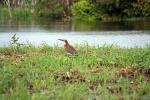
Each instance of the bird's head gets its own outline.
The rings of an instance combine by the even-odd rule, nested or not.
[[[64,41],[67,45],[68,43],[68,41],[64,39],[59,39],[57,40]]]

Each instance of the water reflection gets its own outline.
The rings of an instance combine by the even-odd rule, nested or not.
[[[33,32],[37,32],[41,30],[56,32],[66,32],[79,31],[77,32],[84,31],[84,32],[91,31],[116,31],[139,30],[150,30],[150,27],[149,20],[130,21],[106,22],[102,22],[98,21],[94,22],[88,22],[74,21],[70,22],[56,21],[40,19],[41,20],[24,21],[0,21],[0,32],[10,32],[20,31],[24,32],[28,31]]]

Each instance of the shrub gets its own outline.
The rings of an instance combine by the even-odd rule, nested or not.
[[[134,11],[133,16],[140,17],[149,17],[150,15],[150,1],[144,0],[142,2],[136,3],[132,3],[132,11],[133,13]]]
[[[73,16],[75,19],[89,20],[93,20],[98,19],[98,15],[95,5],[91,3],[87,0],[81,0],[83,1],[79,1],[74,4],[71,8]]]
[[[62,0],[51,0],[53,1],[49,0],[40,0],[37,2],[36,13],[37,15],[41,17],[48,17],[54,19],[61,19],[63,15],[63,7],[61,1]]]

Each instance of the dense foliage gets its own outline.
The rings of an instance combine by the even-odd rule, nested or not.
[[[0,19],[7,18],[12,18],[15,16],[16,19],[21,18],[19,17],[37,16],[56,19],[64,19],[69,17],[77,19],[87,20],[91,20],[100,19],[104,20],[108,18],[113,18],[113,17],[122,19],[126,18],[145,17],[150,17],[150,0],[21,0],[23,1],[17,0],[3,0],[5,1],[0,1]]]
[[[86,0],[82,0],[76,3],[72,6],[72,12],[74,17],[78,19],[82,19],[85,20],[83,19],[87,20],[91,20],[98,19],[98,13],[96,8],[94,4],[92,4]]]
[[[38,0],[36,8],[36,12],[38,16],[43,17],[48,17],[56,19],[62,18],[63,16],[63,7],[61,1],[63,0]]]
[[[109,16],[113,16],[128,17],[149,17],[150,15],[150,1],[148,0],[96,0],[97,9],[101,10],[104,13],[102,14],[107,14]]]

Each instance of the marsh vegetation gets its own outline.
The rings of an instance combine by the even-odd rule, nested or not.
[[[112,20],[121,20],[130,18],[135,19],[133,18],[146,17],[150,18],[150,10],[149,12],[150,7],[149,0],[0,0],[0,19],[4,20],[9,19],[21,19],[21,20],[34,18],[36,17],[40,17],[53,19],[58,20],[58,19],[62,19],[65,21],[69,21],[72,19],[82,20],[86,21],[101,20],[107,20],[105,21]]]
[[[7,47],[0,47],[0,80],[0,98],[12,100],[17,99],[24,99],[28,100],[33,99],[33,100],[40,99],[70,100],[75,99],[75,100],[100,99],[119,99],[117,100],[141,99],[148,100],[150,97],[150,47],[140,48],[122,48],[111,46],[92,47],[87,45],[80,46],[76,46],[78,51],[78,55],[74,56],[67,56],[63,48],[57,46],[53,47],[48,46],[46,43],[41,46],[37,47],[30,45],[22,45],[18,47],[14,45]]]

